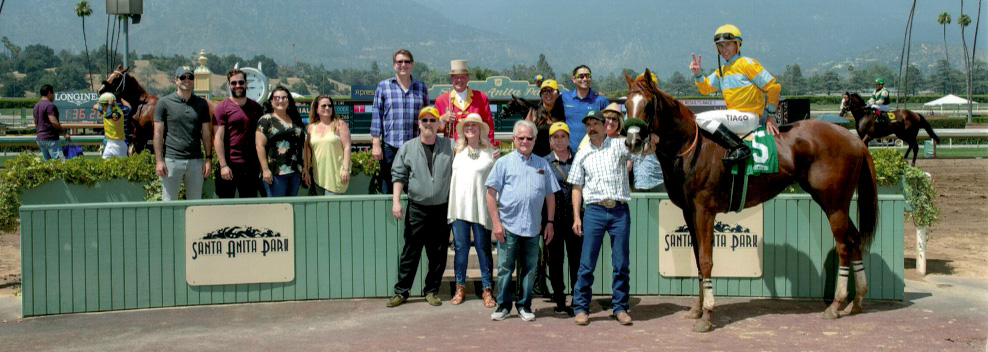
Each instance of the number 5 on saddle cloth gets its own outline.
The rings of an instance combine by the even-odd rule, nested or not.
[[[731,170],[732,176],[731,197],[728,212],[740,212],[743,208],[746,196],[748,176],[757,176],[763,173],[775,173],[779,172],[778,155],[774,135],[768,134],[764,126],[756,128],[757,129],[744,138],[744,142],[752,149],[752,156],[746,159],[743,172],[740,171],[741,164],[735,164]]]

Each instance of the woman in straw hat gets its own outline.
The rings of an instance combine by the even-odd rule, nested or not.
[[[485,182],[498,154],[486,138],[490,130],[489,126],[477,113],[471,113],[456,124],[457,145],[454,150],[455,155],[452,166],[447,218],[452,227],[454,252],[454,267],[456,286],[455,291],[450,303],[455,305],[463,303],[465,296],[466,273],[471,232],[480,268],[483,287],[482,297],[486,308],[495,308],[496,302],[492,293],[492,269],[493,265],[491,243],[491,233],[492,223],[487,211],[485,200]]]

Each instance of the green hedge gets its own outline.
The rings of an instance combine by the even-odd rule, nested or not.
[[[809,99],[811,104],[834,105],[839,105],[842,99],[843,90],[841,93],[827,96],[785,96],[782,98],[791,99]],[[925,103],[944,97],[941,95],[923,95],[913,96],[912,95],[905,97],[905,99],[899,101],[912,104],[915,103]],[[988,95],[973,95],[973,100],[981,104],[988,102]],[[893,102],[895,102],[896,97],[891,97]],[[856,93],[862,94],[860,91]],[[966,96],[962,97],[966,99]]]
[[[37,98],[0,98],[0,109],[25,108],[31,108],[41,99]]]
[[[949,117],[945,118],[927,118],[927,120],[933,128],[939,129],[942,128],[965,128],[967,124],[967,119],[958,117]]]

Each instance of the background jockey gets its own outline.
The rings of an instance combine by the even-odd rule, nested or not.
[[[723,160],[729,164],[740,162],[751,155],[751,151],[737,135],[752,132],[760,123],[760,118],[764,116],[764,123],[768,132],[773,135],[778,133],[776,113],[781,88],[772,75],[753,59],[740,56],[740,50],[742,39],[740,30],[736,26],[728,24],[718,28],[715,33],[714,40],[719,54],[717,70],[707,77],[703,77],[702,56],[693,55],[690,68],[694,75],[696,86],[701,94],[709,94],[721,90],[728,109],[703,112],[696,116],[698,125],[712,135],[712,140],[728,150]],[[726,59],[726,63],[720,66],[720,58]]]
[[[889,107],[889,94],[888,90],[884,86],[884,80],[881,78],[876,78],[874,82],[876,85],[875,89],[867,103],[870,106],[880,111],[888,111]]]

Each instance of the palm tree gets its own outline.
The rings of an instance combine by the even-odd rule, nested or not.
[[[952,19],[948,12],[942,12],[938,17],[937,22],[943,26],[943,36],[945,52],[945,58],[947,63],[948,73],[949,71],[949,56],[947,48],[946,39],[946,25],[951,23]],[[947,81],[947,86],[951,88],[950,78],[948,74]]]
[[[82,32],[84,39],[84,43],[87,62],[87,67],[89,75],[87,75],[87,80],[91,87],[91,91],[95,91],[92,81],[91,76],[92,73],[88,47],[88,42],[86,37],[85,26],[85,18],[92,14],[92,10],[87,1],[83,0],[76,4],[75,9],[76,14],[81,18],[82,22]]]
[[[968,123],[972,123],[972,107],[973,103],[970,101],[972,98],[972,91],[971,89],[973,72],[972,71],[971,61],[968,55],[968,48],[966,44],[965,33],[966,26],[967,26],[972,22],[968,15],[961,13],[956,22],[961,26],[961,33],[965,66],[966,70],[966,83],[969,103],[968,106]],[[961,0],[961,6],[963,6],[963,0]]]

